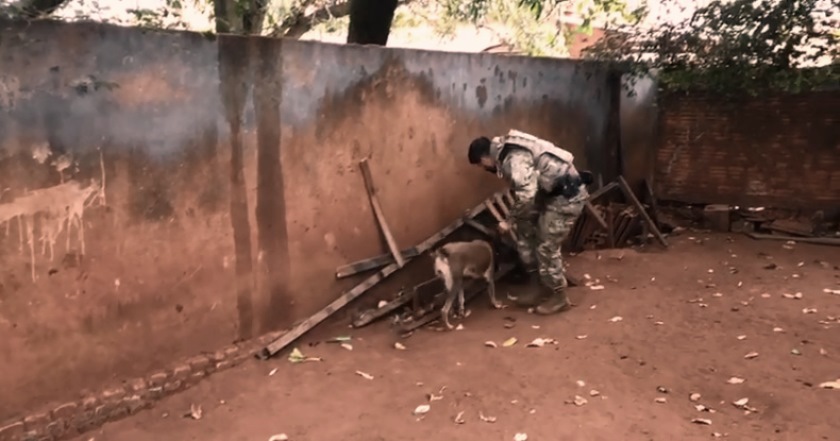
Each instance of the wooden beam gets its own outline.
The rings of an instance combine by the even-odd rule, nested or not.
[[[805,237],[787,236],[771,234],[766,234],[747,232],[746,235],[754,239],[761,240],[781,240],[824,245],[840,246],[840,238],[818,237]]]
[[[618,183],[627,199],[633,204],[650,230],[662,245],[665,247],[669,246],[667,241],[648,214],[643,206],[633,193],[629,185],[623,177],[624,176],[618,176]]]
[[[398,266],[398,268],[402,268],[405,264],[405,260],[402,255],[391,232],[379,202],[371,174],[367,158],[361,160],[359,164],[362,172],[366,190],[378,224],[387,243],[388,247]]]
[[[510,210],[507,206],[505,201],[503,195],[499,193],[497,193],[495,197],[495,200],[501,210],[501,212],[507,220],[508,217],[509,219],[510,214]]]
[[[389,253],[377,256],[360,260],[347,264],[341,266],[336,269],[336,278],[340,279],[352,276],[364,272],[382,267],[395,262],[393,256]],[[419,255],[415,247],[403,249],[401,252],[402,257],[407,260]]]
[[[493,237],[493,235],[489,228],[483,225],[477,221],[473,219],[469,219],[465,221],[466,225],[478,231],[487,236]]]
[[[594,207],[589,201],[586,201],[584,207],[585,209],[605,231],[609,229],[609,227],[605,220],[603,219]]]
[[[398,265],[394,263],[385,267],[348,291],[344,292],[335,300],[308,318],[293,327],[280,337],[269,344],[256,354],[257,358],[266,360],[280,351],[330,316],[336,311],[342,308],[360,296],[381,281],[398,270]],[[466,219],[471,219],[486,209],[489,199],[465,213],[466,214],[419,244],[415,247],[420,255],[424,253],[463,225]]]

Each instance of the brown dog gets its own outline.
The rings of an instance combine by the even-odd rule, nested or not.
[[[492,306],[497,309],[503,306],[496,298],[495,287],[495,263],[494,250],[488,242],[481,240],[474,240],[467,242],[454,242],[446,244],[431,253],[434,260],[435,275],[444,282],[446,294],[446,300],[441,310],[441,315],[445,326],[449,329],[454,328],[449,321],[449,317],[453,303],[457,296],[458,302],[458,312],[461,317],[465,314],[464,283],[464,278],[477,279],[483,279],[487,284],[487,289]]]

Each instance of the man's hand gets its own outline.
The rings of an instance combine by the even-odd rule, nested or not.
[[[497,226],[498,231],[502,234],[504,234],[510,231],[510,225],[505,221],[501,221]]]

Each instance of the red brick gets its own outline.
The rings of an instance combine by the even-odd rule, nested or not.
[[[110,388],[112,389],[107,389],[103,391],[100,395],[101,400],[104,402],[117,402],[122,400],[126,394],[125,389],[121,388]]]
[[[168,373],[164,372],[158,372],[151,375],[148,382],[150,386],[160,387],[164,385],[168,379]]]
[[[188,379],[192,371],[190,365],[179,365],[174,368],[172,378],[179,380],[183,380]]]
[[[201,355],[203,356],[198,356],[190,358],[187,362],[190,366],[193,371],[203,371],[207,369],[212,364],[208,357]]]

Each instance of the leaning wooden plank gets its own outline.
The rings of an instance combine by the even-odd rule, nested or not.
[[[623,176],[618,176],[618,183],[627,199],[633,204],[650,230],[661,244],[665,247],[669,246],[667,241],[648,214],[644,207],[634,194]]]
[[[489,199],[486,204],[488,210],[491,214],[499,223],[507,221],[505,217],[501,215],[501,214],[495,206],[493,202],[493,198]],[[518,241],[518,237],[515,232],[509,228],[508,233],[514,241]]]
[[[378,199],[376,192],[376,188],[373,182],[367,158],[360,160],[359,165],[361,169],[367,193],[378,224],[386,240],[389,249],[399,268],[401,268],[405,265],[405,261],[397,245],[386,220]]]
[[[352,321],[352,327],[357,328],[364,327],[373,322],[406,305],[414,300],[416,296],[416,292],[426,286],[439,282],[439,278],[435,277],[423,282],[407,290],[403,289],[397,297],[381,307],[372,308],[361,313]]]
[[[510,216],[510,211],[506,204],[506,203],[502,194],[498,193],[495,198],[496,203],[498,204],[502,214],[507,218]]]
[[[473,219],[467,219],[465,222],[466,225],[478,231],[487,236],[492,236],[492,233],[489,228],[483,225],[477,221]]]
[[[593,201],[601,197],[618,186],[617,182],[612,182],[602,187],[589,195],[589,201]]]
[[[438,292],[434,298],[440,300],[432,305],[432,310],[423,316],[409,322],[399,324],[397,327],[398,332],[403,333],[412,331],[422,326],[430,323],[441,318],[440,311],[443,300],[443,292]],[[465,304],[467,304],[475,297],[479,294],[486,291],[486,285],[481,281],[473,280],[465,290]],[[513,265],[502,265],[496,275],[494,280],[498,281],[513,269]]]
[[[594,207],[589,201],[586,201],[584,207],[585,209],[595,220],[604,230],[608,230],[608,225],[604,219],[600,215]]]
[[[323,321],[332,314],[357,298],[379,282],[399,269],[398,264],[390,264],[368,278],[348,291],[342,294],[334,301],[297,325],[258,352],[257,357],[264,360],[269,358],[278,352]],[[471,219],[486,209],[487,200],[467,212],[465,216],[458,219],[443,229],[431,236],[415,247],[420,255],[428,250],[463,225],[465,219]]]
[[[827,245],[840,246],[840,238],[818,237],[805,237],[787,236],[771,234],[766,234],[747,232],[746,235],[754,239],[761,240],[767,239],[768,240],[781,240],[815,244]]]
[[[511,190],[510,190],[503,192],[503,196],[505,199],[509,207],[513,207],[515,203],[515,200]]]
[[[336,278],[339,279],[351,276],[367,271],[379,268],[395,262],[392,255],[389,253],[365,259],[341,266],[336,269]],[[401,253],[404,259],[410,259],[418,255],[416,247],[403,249]]]

